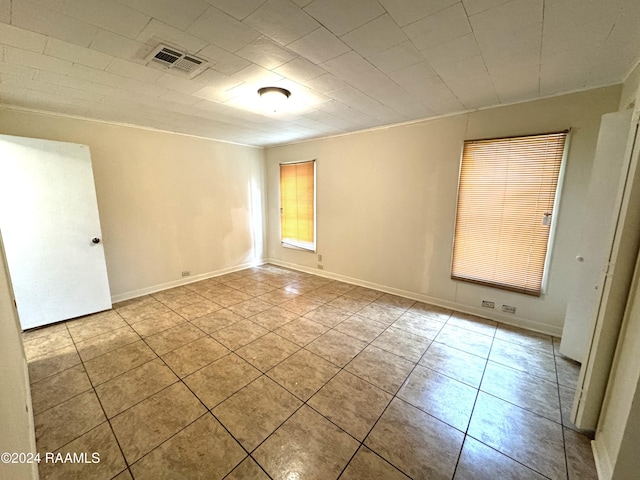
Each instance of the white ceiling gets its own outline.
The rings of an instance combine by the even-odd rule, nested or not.
[[[0,103],[148,127],[252,145],[272,145],[537,98],[622,82],[640,56],[640,0],[123,0],[0,0]],[[146,65],[146,57],[160,42],[209,60],[210,67],[192,80]],[[256,89],[272,85],[285,87],[293,93],[285,110],[273,115],[261,107]]]

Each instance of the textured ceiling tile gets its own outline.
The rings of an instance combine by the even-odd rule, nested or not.
[[[385,13],[385,12],[377,0],[350,0],[347,2],[340,0],[315,0],[303,9],[335,34],[340,36],[353,30]]]
[[[293,2],[294,3],[301,8],[305,7],[306,6],[312,2],[314,0],[292,0]]]
[[[122,90],[127,94],[126,98],[134,98],[139,95],[158,96],[166,92],[167,88],[151,83],[147,83],[134,79],[104,71],[97,70],[80,64],[73,64],[69,73],[71,76]]]
[[[500,103],[491,80],[488,73],[484,72],[476,75],[462,77],[458,77],[451,79],[446,82],[448,86],[465,107],[470,108],[477,108],[489,105],[495,105]]]
[[[544,0],[544,25],[541,14],[542,0],[315,0],[116,0],[0,0],[0,43],[10,44],[0,47],[0,101],[14,105],[75,114],[244,143],[267,145],[347,131],[512,102],[621,82],[637,62],[640,45],[640,3],[636,0]],[[211,61],[210,67],[192,80],[145,66],[148,53],[159,39]],[[257,85],[264,80],[293,91],[288,110],[280,115],[258,111]],[[130,33],[135,27],[135,18],[152,17],[134,40],[110,30]],[[350,29],[343,34],[356,51],[330,30]],[[327,29],[306,12],[304,7],[325,19]],[[182,31],[193,23],[200,27],[200,35]],[[399,39],[394,23],[402,25],[402,31],[411,41]],[[75,11],[84,21],[62,13]],[[251,24],[260,25],[261,31],[251,29]]]
[[[166,73],[156,80],[156,83],[172,90],[185,94],[191,95],[202,88],[208,82],[199,82],[200,75],[193,80],[178,76],[171,73]],[[218,76],[222,77],[222,74],[215,72]]]
[[[18,74],[14,75],[13,73],[4,72],[0,72],[0,84],[5,86],[22,87],[32,89],[34,84],[42,83],[33,75],[31,77]]]
[[[326,74],[316,77],[305,82],[305,84],[314,90],[320,93],[326,93],[338,90],[345,87],[346,83],[337,77],[331,74],[327,73]]]
[[[0,0],[0,22],[5,23],[10,23],[11,17],[11,0]]]
[[[539,48],[526,51],[522,51],[516,54],[510,56],[491,58],[483,58],[488,71],[493,76],[507,75],[511,72],[515,72],[526,71],[537,79],[540,66],[540,55]]]
[[[370,63],[355,52],[352,51],[327,62],[322,65],[326,70],[343,79],[347,82],[353,85],[363,85],[387,80],[387,77],[378,70]]]
[[[34,69],[34,68],[24,66],[15,64],[11,64],[2,62],[0,65],[0,73],[8,73],[17,76],[21,76],[27,78],[32,79],[36,73],[43,73],[43,71]]]
[[[524,96],[536,96],[539,92],[539,84],[537,72],[530,72],[523,70],[511,72],[507,74],[491,75],[492,82],[495,88],[496,93],[501,103],[508,103],[516,101]]]
[[[200,99],[191,95],[189,95],[174,91],[170,91],[161,95],[159,98],[170,101],[171,102],[180,104],[185,105],[192,105],[200,101]]]
[[[567,50],[557,50],[548,54],[543,54],[540,72],[540,90],[542,95],[553,95],[567,89],[570,84],[580,88],[586,85],[587,79],[594,59],[587,53],[583,53]]]
[[[48,38],[44,53],[47,55],[82,64],[101,70],[105,69],[113,59],[112,56],[87,48],[82,47],[66,42],[61,41],[53,38]]]
[[[121,58],[130,59],[142,59],[146,50],[144,44],[135,40],[132,40],[105,30],[98,30],[90,45],[90,48],[105,53]]]
[[[264,4],[266,0],[207,0],[208,3],[227,13],[237,19],[242,20],[248,16]]]
[[[500,58],[514,55],[520,52],[535,50],[539,53],[542,45],[542,23],[538,24],[532,24],[525,26],[518,31],[517,35],[512,32],[496,30],[484,30],[476,32],[476,40],[480,48],[482,55],[487,59]]]
[[[439,12],[407,26],[403,28],[404,31],[419,50],[424,50],[441,44],[466,34],[471,33],[471,28],[466,14],[462,5],[458,3]]]
[[[433,68],[439,76],[447,83],[457,80],[456,79],[487,74],[487,69],[482,56],[478,55],[461,61],[447,63]]]
[[[323,63],[347,52],[351,49],[333,34],[323,27],[321,27],[287,46],[290,49],[311,61],[317,64]]]
[[[228,77],[224,77],[218,81],[209,83],[209,84],[193,93],[194,96],[213,102],[222,102],[228,99],[229,97],[228,91],[239,85],[241,81],[236,79],[232,79]]]
[[[26,88],[22,87],[18,87],[11,85],[5,85],[0,82],[0,102],[8,105],[12,105],[21,106],[23,99],[27,98],[28,92]]]
[[[349,86],[343,89],[328,93],[327,96],[339,101],[344,104],[350,106],[356,110],[364,112],[367,109],[372,109],[379,105],[379,102],[357,89]]]
[[[58,73],[67,74],[73,66],[72,62],[56,58],[9,46],[4,46],[4,58],[5,62],[20,65],[37,69],[50,71]]]
[[[179,5],[173,0],[117,0],[121,3],[155,18],[180,30],[186,30],[209,6],[204,0],[180,0]],[[247,3],[245,2],[235,2],[238,3]]]
[[[336,116],[330,113],[322,111],[316,111],[306,116],[312,119],[319,123],[326,125],[326,132],[334,132],[341,131],[341,129],[348,129],[352,127],[351,122]]]
[[[82,46],[88,47],[98,28],[94,26],[59,13],[33,4],[24,0],[14,0],[12,3],[12,24],[18,27],[36,32],[76,44]]]
[[[289,50],[280,46],[280,45],[265,36],[262,36],[250,44],[244,47],[237,52],[238,55],[256,64],[268,69],[273,69],[293,59],[297,56]]]
[[[39,53],[43,53],[47,39],[48,38],[43,35],[6,24],[0,22],[0,43],[7,45],[13,46]]]
[[[188,28],[187,33],[203,39],[229,51],[234,52],[249,44],[259,37],[259,33],[216,8],[211,7],[206,11]]]
[[[288,0],[269,0],[251,15],[244,20],[245,23],[280,43],[286,45],[295,41],[321,26],[310,16]]]
[[[146,82],[154,82],[162,76],[164,75],[164,72],[155,70],[138,64],[117,58],[106,68],[106,71],[112,73],[138,80]]]
[[[114,0],[66,0],[63,9],[63,13],[91,24],[122,35],[131,38],[135,38],[150,20],[149,16],[119,3]]]
[[[331,100],[325,103],[324,103],[318,107],[319,110],[327,113],[338,118],[345,119],[351,119],[362,116],[363,114],[344,104],[336,100]],[[371,118],[367,116],[367,119]]]
[[[388,49],[407,40],[407,37],[390,16],[385,14],[360,27],[341,37],[341,39],[357,52],[366,57],[370,56]]]
[[[326,73],[326,71],[312,63],[298,56],[297,58],[283,65],[274,71],[283,76],[300,82],[304,82],[324,74]]]
[[[161,43],[164,43],[187,52],[193,54],[208,45],[206,41],[187,34],[171,26],[154,19],[152,19],[146,26],[137,38],[137,40],[155,46]]]
[[[90,81],[50,72],[38,71],[35,76],[36,79],[41,81],[58,85],[83,91],[98,93],[107,97],[122,98],[128,98],[131,96],[122,90]]]
[[[511,1],[512,0],[462,0],[465,9],[469,15],[474,15]]]
[[[291,103],[300,103],[306,106],[316,106],[330,100],[328,97],[309,88],[302,84],[287,78],[283,78],[272,85],[287,89],[291,92],[291,98],[290,96]]]
[[[276,82],[282,78],[280,74],[266,69],[254,64],[252,64],[231,76],[230,78],[251,85],[252,91],[257,91],[256,87],[268,86]]]
[[[236,55],[214,45],[209,45],[197,53],[197,55],[209,60],[212,62],[211,68],[218,72],[226,75],[230,75],[244,68],[250,64],[250,62]]]
[[[469,34],[449,41],[435,47],[422,51],[423,55],[431,65],[435,67],[449,63],[464,60],[481,54],[480,53],[474,34]]]
[[[605,42],[618,18],[619,10],[613,7],[607,2],[589,2],[593,6],[588,10],[584,10],[584,2],[579,0],[568,0],[560,2],[556,1],[545,5],[544,14],[543,47],[546,51],[559,49],[572,50],[596,49]],[[636,19],[638,10],[636,1],[635,17]]]
[[[632,0],[625,0],[625,7],[620,13],[613,29],[607,39],[604,47],[600,49],[598,55],[593,61],[587,84],[596,86],[610,84],[612,77],[622,83],[631,72],[631,68],[638,63],[638,52],[628,46],[640,44],[640,30],[638,26],[640,22],[640,12],[632,8]]]
[[[407,88],[417,84],[423,84],[426,79],[437,76],[436,72],[424,61],[410,65],[392,73],[389,76],[400,85]]]
[[[524,29],[532,25],[541,25],[543,18],[543,0],[513,0],[509,2],[490,9],[476,15],[470,16],[470,21],[477,36],[487,36],[494,34],[498,36],[504,33],[509,33],[515,36]]]
[[[378,0],[400,26],[404,26],[426,17],[446,8],[454,4],[459,2],[459,0],[432,0],[428,1],[422,0]]]
[[[424,61],[424,58],[411,42],[407,41],[397,45],[375,55],[368,57],[368,60],[379,69],[387,74],[400,70],[407,67]]]

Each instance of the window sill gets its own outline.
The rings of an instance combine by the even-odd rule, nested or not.
[[[316,246],[314,243],[297,241],[291,240],[282,240],[281,245],[286,248],[305,251],[312,253],[316,253]]]

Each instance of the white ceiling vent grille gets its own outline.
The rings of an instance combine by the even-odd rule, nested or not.
[[[153,50],[147,58],[149,61],[148,66],[161,65],[168,69],[172,70],[176,73],[180,74],[189,78],[193,78],[207,67],[207,62],[204,60],[180,51],[172,47],[168,47],[161,44]]]

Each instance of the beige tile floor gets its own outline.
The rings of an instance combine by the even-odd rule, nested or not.
[[[596,479],[589,440],[573,428],[568,417],[579,366],[562,358],[557,351],[558,339],[376,291],[269,265],[265,265],[116,304],[112,310],[24,333],[24,344],[29,363],[37,443],[40,452],[99,453],[100,463],[40,464],[41,479],[82,479],[388,479]]]

